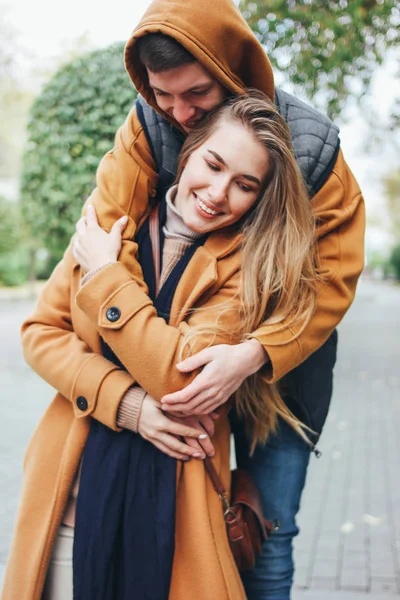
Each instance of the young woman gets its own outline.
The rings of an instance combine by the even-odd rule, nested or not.
[[[124,222],[120,220],[108,234],[98,226],[94,209],[89,207],[85,218],[78,223],[75,239],[47,284],[33,316],[22,327],[25,358],[58,392],[33,436],[26,455],[23,496],[2,599],[73,598],[81,600],[158,599],[245,599],[244,591],[228,545],[220,500],[212,487],[201,459],[209,454],[228,490],[230,471],[228,406],[221,407],[214,429],[210,416],[165,415],[158,401],[166,394],[186,386],[195,375],[182,374],[175,368],[179,359],[215,343],[240,343],[266,319],[277,331],[289,322],[298,333],[311,317],[315,300],[315,272],[311,208],[292,154],[289,130],[271,102],[259,92],[229,100],[189,135],[182,151],[176,184],[160,203],[160,279],[158,287],[149,234],[149,218],[143,219],[135,238],[138,248],[138,261],[130,272],[118,259]],[[301,427],[282,402],[277,391],[266,384],[261,373],[246,382],[235,400],[238,411],[245,417],[254,442],[265,440],[280,414],[301,433]],[[148,173],[141,173],[143,192],[149,189]]]

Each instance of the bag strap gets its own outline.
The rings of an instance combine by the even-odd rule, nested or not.
[[[214,488],[216,492],[220,498],[223,505],[224,511],[224,515],[231,510],[231,508],[228,499],[228,495],[222,482],[220,478],[217,473],[212,461],[209,457],[206,457],[203,462],[206,470],[212,482]]]
[[[149,221],[149,234],[151,242],[153,263],[154,267],[155,277],[155,295],[157,296],[159,290],[160,276],[160,246],[159,223],[159,203],[154,208],[150,214]]]

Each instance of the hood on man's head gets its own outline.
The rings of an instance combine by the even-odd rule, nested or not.
[[[171,120],[157,105],[153,92],[149,86],[146,69],[140,60],[136,43],[138,38],[149,33],[160,32],[173,38],[183,46],[227,89],[235,95],[243,94],[245,88],[250,87],[259,89],[272,99],[274,98],[274,84],[272,67],[261,45],[235,5],[232,0],[153,0],[134,31],[125,48],[125,65],[131,79],[137,90],[149,104],[169,120]]]

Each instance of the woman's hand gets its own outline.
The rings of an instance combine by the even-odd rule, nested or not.
[[[182,460],[189,460],[189,458],[205,458],[205,451],[200,447],[199,442],[203,444],[208,441],[210,444],[208,435],[203,427],[193,421],[187,421],[178,417],[171,419],[163,413],[159,404],[151,396],[147,394],[144,400],[138,425],[138,432],[142,437],[150,442],[154,445],[161,451],[174,458]],[[197,443],[190,445],[179,439],[179,437],[192,440]]]
[[[237,345],[219,345],[205,349],[176,365],[180,372],[190,372],[203,366],[202,370],[189,385],[177,392],[166,395],[161,399],[162,409],[171,413],[178,411],[187,414],[208,414],[226,402],[231,395],[238,389],[246,377],[258,371],[269,359],[266,351],[256,339],[252,339]]]
[[[128,220],[126,215],[115,222],[109,234],[99,226],[94,206],[88,205],[86,217],[82,217],[76,224],[76,235],[74,240],[73,251],[74,258],[81,266],[86,273],[102,267],[111,262],[116,262],[121,249],[122,237],[122,233]]]
[[[184,438],[186,443],[198,453],[202,455],[198,458],[205,458],[205,456],[213,457],[215,454],[215,450],[210,438],[214,435],[215,427],[214,420],[218,418],[218,413],[211,413],[211,415],[192,415],[188,416],[182,415],[178,417],[168,413],[168,418],[176,422],[192,427],[198,431],[200,435],[205,433],[208,435],[197,438],[189,437]]]

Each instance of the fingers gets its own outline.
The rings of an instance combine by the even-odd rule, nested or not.
[[[179,404],[183,404],[187,402],[207,389],[206,379],[202,377],[202,374],[199,374],[190,384],[181,390],[170,394],[165,395],[161,400],[163,411],[164,409],[164,404],[167,405],[165,410],[169,410],[169,405]]]
[[[150,442],[162,452],[167,455],[178,460],[188,461],[191,458],[186,455],[178,452],[176,452],[158,440],[156,439],[154,440],[149,440]]]
[[[185,398],[184,393],[192,384],[191,384],[179,392],[164,397],[161,401],[163,410],[174,412],[181,410],[189,414],[204,414],[210,411],[202,411],[198,408],[206,402],[206,401],[213,400],[215,396],[212,389],[205,389],[199,388],[197,392],[192,396],[188,398]],[[182,395],[183,399],[179,397],[179,401],[172,402],[169,396],[177,395],[178,393]],[[166,401],[167,397],[169,401]]]
[[[200,455],[199,457],[200,459],[204,459],[206,454],[201,444],[200,443],[197,439],[188,437],[189,438],[184,438],[185,443],[193,449],[195,453]]]
[[[79,245],[76,239],[75,241],[72,248],[72,253],[74,258],[78,263],[80,262],[80,258]]]
[[[174,414],[177,412],[182,412],[189,416],[190,415],[194,415],[209,414],[217,409],[225,401],[215,397],[210,398],[202,399],[199,404],[196,398],[193,402],[186,403],[166,405],[162,409],[168,412]],[[212,417],[217,420],[218,416],[217,416]]]
[[[213,396],[213,397],[205,399],[203,402],[198,404],[192,408],[187,407],[186,410],[190,411],[191,414],[197,415],[206,414],[210,414],[223,404],[226,401],[222,398],[221,400],[218,396]]]
[[[161,433],[157,436],[157,440],[164,444],[169,450],[171,452],[182,455],[185,457],[201,458],[204,457],[203,453],[189,446],[168,433]]]
[[[199,422],[206,432],[207,433],[209,437],[214,437],[213,436],[215,432],[215,425],[214,421],[212,417],[206,414],[202,415],[200,415],[199,420]]]
[[[167,432],[171,433],[177,436],[186,437],[191,437],[197,439],[201,436],[208,436],[204,431],[200,431],[195,428],[169,419],[165,416],[165,423],[162,424],[162,429]]]
[[[213,457],[215,454],[215,450],[212,442],[208,436],[203,439],[199,440],[199,443],[201,447],[201,451],[204,452],[208,456]]]
[[[87,209],[86,218],[87,226],[89,227],[98,226],[97,214],[96,213],[95,209],[92,205],[88,205]]]
[[[206,364],[212,360],[212,348],[207,348],[194,355],[182,361],[176,365],[179,371],[184,372],[189,372],[194,370]]]
[[[117,233],[122,233],[124,230],[128,221],[128,216],[125,215],[116,221],[113,226],[111,231],[117,230],[119,232]]]
[[[86,230],[86,219],[87,218],[83,217],[79,219],[76,224],[76,231],[78,234],[83,234]]]

